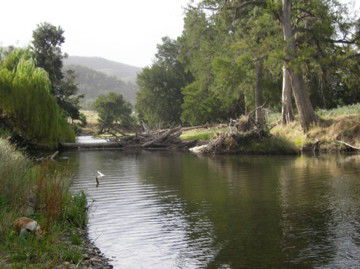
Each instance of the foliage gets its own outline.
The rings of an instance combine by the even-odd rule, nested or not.
[[[151,127],[168,127],[181,124],[181,105],[183,101],[183,94],[181,90],[184,86],[191,82],[192,78],[191,74],[185,71],[183,66],[178,60],[179,48],[179,42],[164,36],[162,45],[158,45],[158,50],[155,63],[151,66],[143,69],[143,70],[138,76],[138,84],[140,89],[137,95],[137,100],[136,109],[139,115],[140,120],[144,121]]]
[[[348,16],[346,8],[334,0],[291,1],[291,26],[294,36],[285,42],[283,41],[282,6],[282,1],[246,1],[243,5],[239,5],[239,1],[201,0],[186,9],[183,34],[176,40],[179,48],[178,55],[167,53],[165,57],[172,57],[180,63],[185,71],[191,73],[192,79],[181,85],[182,100],[180,112],[182,124],[201,124],[228,120],[252,110],[256,107],[254,89],[259,89],[267,108],[279,112],[281,108],[281,96],[282,66],[286,63],[293,73],[298,75],[299,81],[296,85],[296,100],[301,122],[311,121],[316,118],[311,111],[312,104],[316,108],[329,108],[359,102],[360,94],[358,79],[359,67],[359,21]],[[168,114],[169,99],[177,100],[173,92],[160,83],[166,81],[165,76],[167,69],[162,67],[158,62],[167,63],[159,58],[160,49],[155,64],[143,73],[139,81],[144,89],[138,96],[137,110],[142,118],[156,126],[170,120],[160,118]],[[263,72],[258,76],[256,66],[261,62]],[[289,49],[288,42],[293,42],[294,50]],[[148,81],[153,81],[152,85],[144,84]],[[311,102],[306,97],[309,93]],[[175,115],[179,111],[176,107]]]
[[[56,146],[58,142],[70,141],[74,141],[74,133],[66,120],[63,112],[56,103],[55,99],[50,94],[51,84],[48,75],[43,69],[35,67],[35,64],[31,57],[31,53],[27,50],[21,49],[17,49],[12,51],[5,51],[2,55],[0,61],[0,115],[1,121],[5,122],[7,126],[11,127],[14,133],[32,142],[46,144],[50,146]]]
[[[51,82],[51,93],[56,99],[59,106],[67,112],[68,116],[74,119],[79,119],[79,102],[82,97],[81,95],[75,96],[78,90],[77,84],[75,82],[75,77],[73,71],[67,71],[65,75],[62,70],[63,64],[63,60],[65,57],[61,50],[61,46],[65,41],[63,28],[57,27],[45,22],[38,25],[38,28],[33,32],[32,51],[33,51],[37,66],[42,68],[49,74],[49,78]]]
[[[100,133],[107,132],[123,132],[123,130],[129,130],[133,127],[134,123],[134,118],[131,116],[132,110],[131,104],[125,100],[121,94],[111,92],[106,95],[100,95],[96,100],[94,105],[99,117]]]
[[[65,175],[61,169],[56,172],[51,163],[44,163],[35,167],[28,159],[14,149],[7,140],[0,139],[0,181],[2,188],[0,188],[0,257],[0,267],[12,265],[16,268],[36,268],[45,266],[52,268],[65,261],[77,263],[83,259],[82,251],[63,240],[65,231],[75,236],[77,228],[83,228],[87,219],[87,205],[84,193],[72,195],[69,189],[70,182],[64,179]],[[23,215],[37,220],[44,231],[43,237],[39,237],[29,234],[24,238],[17,235],[12,227],[12,222]],[[30,202],[35,211],[29,213],[27,208]]]
[[[46,22],[39,25],[37,29],[33,33],[33,49],[36,61],[38,66],[42,68],[48,72],[50,80],[52,83],[52,87],[51,91],[54,96],[60,95],[60,90],[58,87],[63,77],[62,69],[62,60],[64,57],[61,51],[61,45],[66,41],[63,35],[64,31],[60,26],[56,27]]]

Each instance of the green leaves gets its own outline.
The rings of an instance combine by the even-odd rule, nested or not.
[[[99,120],[102,133],[104,130],[111,131],[121,131],[121,129],[129,129],[132,125],[134,120],[131,116],[132,110],[131,104],[124,100],[122,95],[115,93],[111,92],[106,95],[100,95],[95,102],[95,108],[99,115]]]
[[[63,28],[57,27],[45,22],[38,25],[38,28],[33,33],[32,49],[36,62],[36,66],[43,68],[48,73],[51,84],[50,89],[51,94],[55,97],[58,104],[61,108],[67,112],[67,115],[73,119],[79,119],[79,100],[83,97],[79,95],[75,96],[78,90],[77,84],[75,82],[75,74],[69,70],[64,74],[62,70],[64,56],[61,50],[61,46],[65,41]]]
[[[158,45],[158,52],[156,55],[156,61],[152,66],[145,68],[138,76],[138,84],[140,89],[137,95],[136,109],[139,114],[139,118],[147,123],[151,127],[169,127],[181,124],[181,105],[183,101],[183,94],[181,90],[183,87],[192,81],[192,76],[189,72],[185,71],[184,66],[178,59],[180,47],[180,43],[165,36],[162,44]]]
[[[0,61],[0,110],[2,113],[0,116],[8,125],[12,127],[14,132],[26,139],[36,143],[43,143],[53,147],[59,142],[70,141],[74,141],[74,133],[65,118],[62,111],[57,105],[55,100],[50,94],[50,88],[51,86],[48,74],[42,69],[36,67],[33,59],[29,58],[30,52],[27,50],[17,49],[7,53]]]

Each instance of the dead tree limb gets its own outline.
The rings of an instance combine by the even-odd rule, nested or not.
[[[348,147],[356,150],[360,150],[360,148],[358,147],[356,147],[346,142],[338,140],[334,140],[337,142],[341,144],[343,144]]]
[[[153,145],[158,144],[163,141],[167,139],[170,136],[174,134],[178,137],[179,135],[180,137],[181,131],[180,134],[177,134],[181,128],[174,128],[176,129],[171,129],[167,131],[163,134],[162,134],[154,139],[151,140],[142,144],[141,147],[145,148],[147,147],[151,147]]]

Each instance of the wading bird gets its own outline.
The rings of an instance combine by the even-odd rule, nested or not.
[[[97,171],[98,176],[97,174],[96,179],[97,186],[96,184],[97,187],[99,184],[99,179],[105,176],[105,175],[100,172],[101,171]]]

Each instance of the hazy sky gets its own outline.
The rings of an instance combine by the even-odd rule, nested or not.
[[[1,2],[0,23],[0,47],[9,45],[22,46],[28,45],[32,38],[32,32],[38,24],[45,21],[55,25],[60,25],[64,30],[66,40],[62,50],[70,55],[87,56],[97,56],[141,67],[148,65],[152,62],[156,49],[156,44],[160,43],[162,37],[167,35],[174,38],[182,33],[184,9],[190,0],[70,0],[5,0]],[[356,0],[358,8],[360,6],[360,0]],[[345,2],[353,0],[341,0]]]
[[[27,46],[32,38],[32,32],[40,22],[48,22],[55,25],[60,25],[64,30],[65,42],[63,46],[63,51],[71,55],[90,56],[97,56],[141,67],[151,63],[156,51],[156,44],[161,42],[161,37],[167,35],[174,38],[181,34],[183,26],[183,16],[184,12],[182,7],[186,7],[188,0],[80,0],[6,0],[1,2],[0,23],[0,46],[14,45],[21,46]]]

